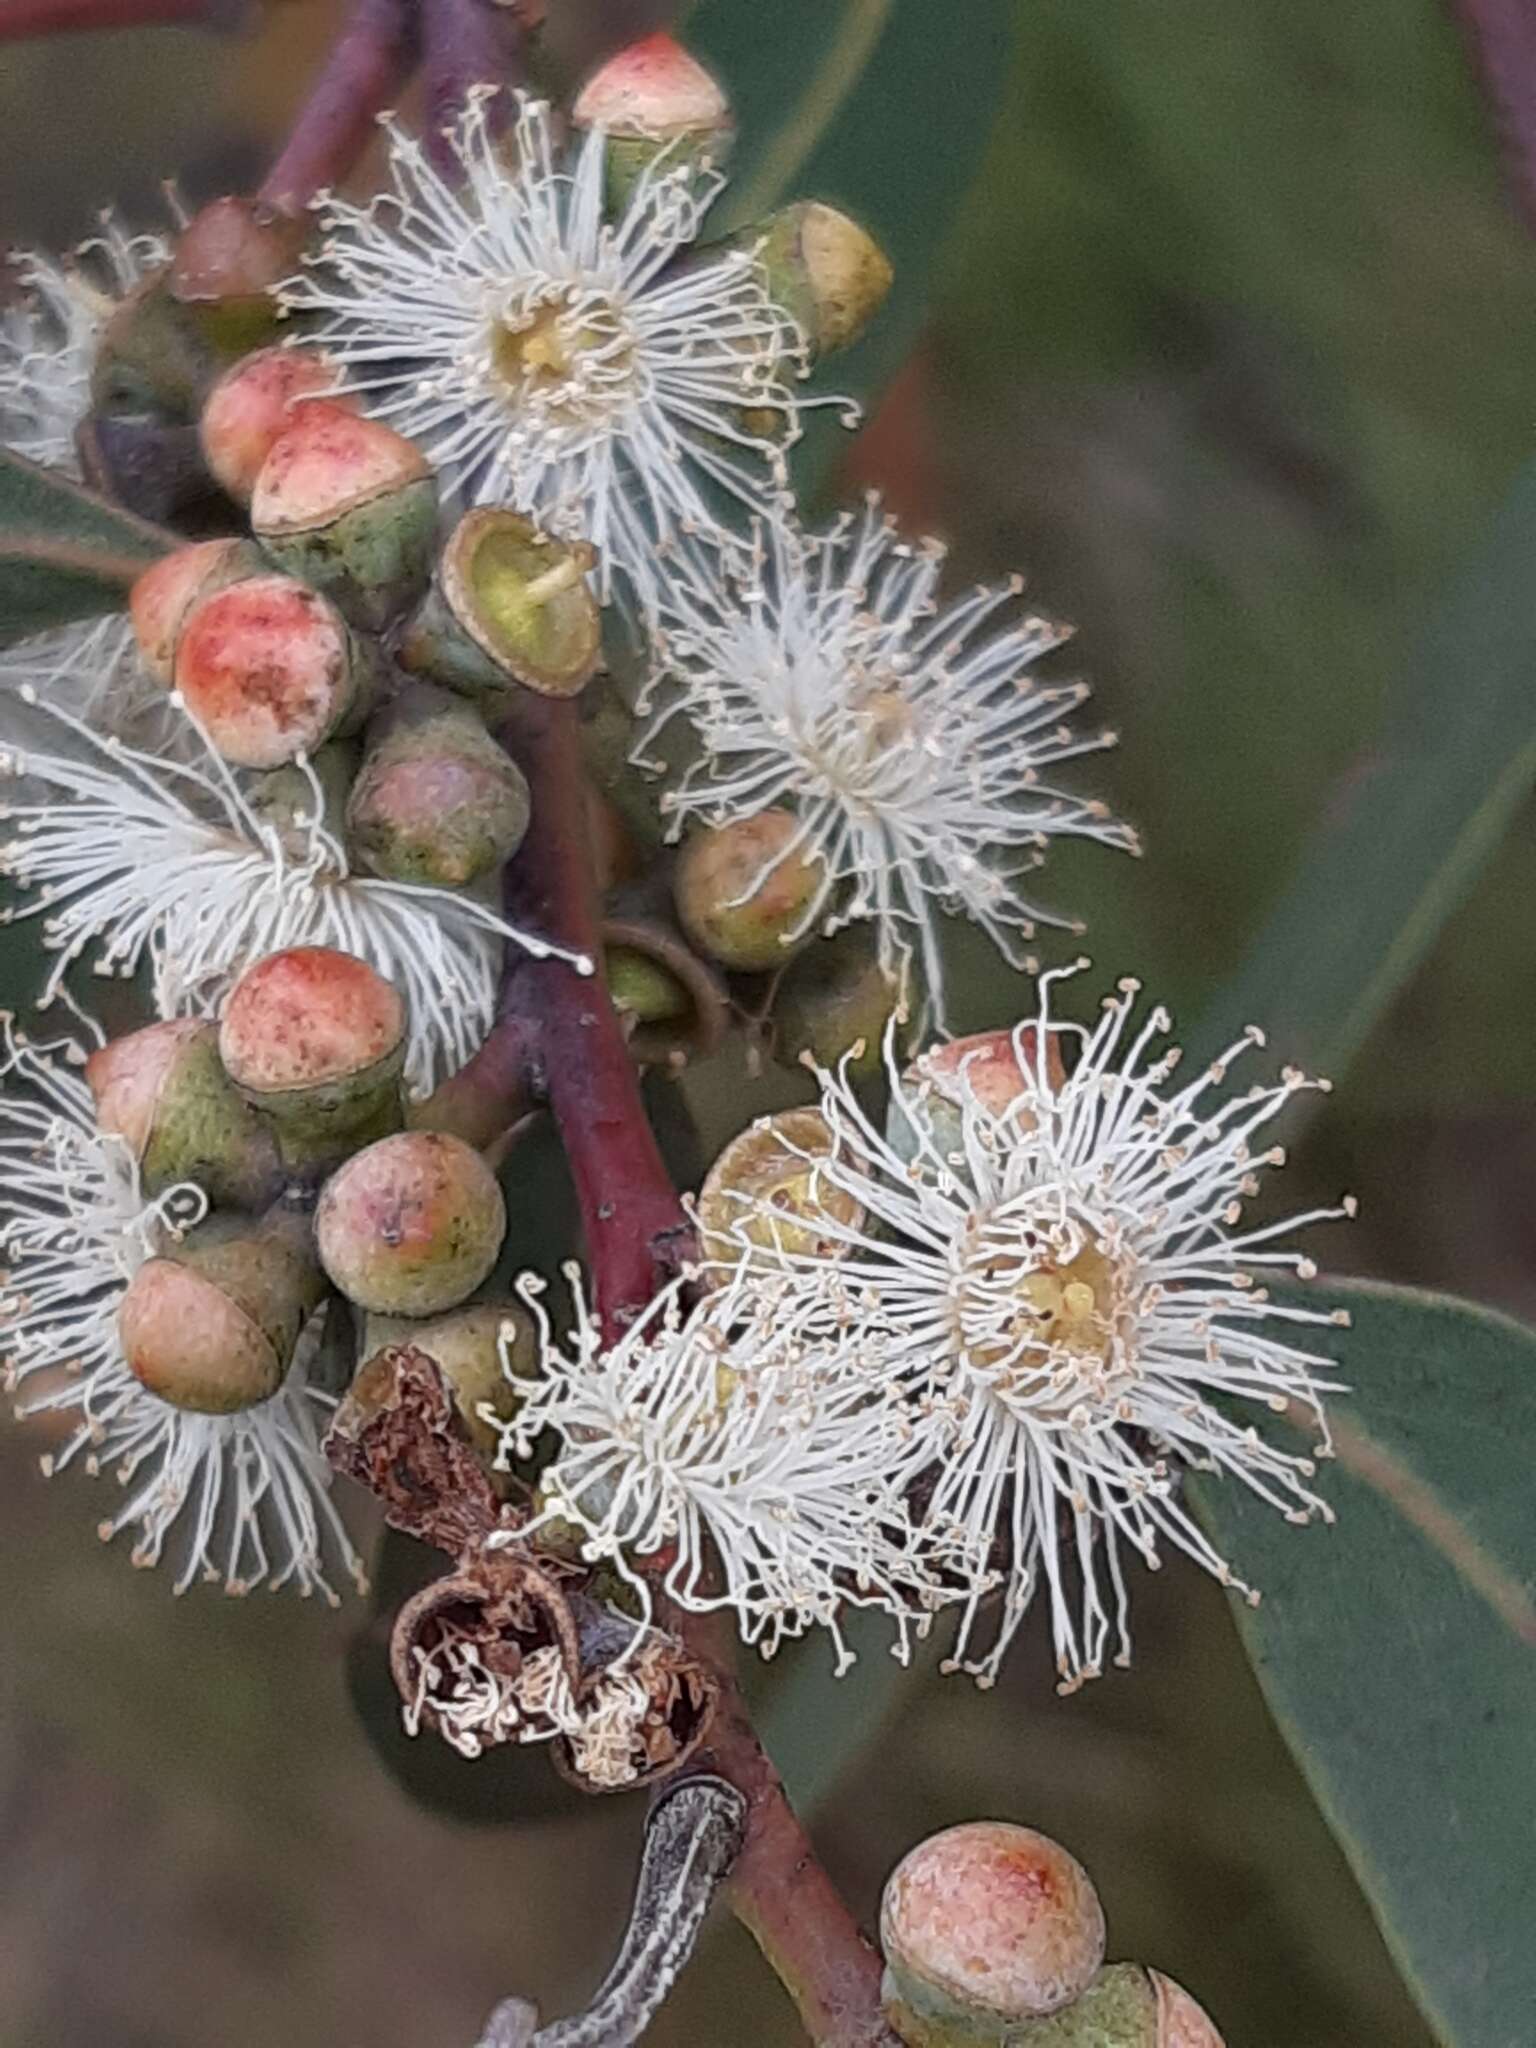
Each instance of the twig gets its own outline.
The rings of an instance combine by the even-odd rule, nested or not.
[[[1529,226],[1536,232],[1536,11],[1529,0],[1451,0],[1492,107],[1512,190]]]
[[[416,10],[413,0],[354,0],[353,8],[280,153],[257,197],[292,214],[302,211],[315,194],[343,176],[367,144],[377,118],[406,79],[417,57]]]
[[[488,111],[493,131],[505,127],[511,112],[510,89],[524,78],[527,32],[511,8],[497,4],[497,0],[427,0],[424,21],[424,68],[428,117],[424,142],[439,169],[450,177],[458,175],[458,165],[446,137],[475,88],[497,89]]]
[[[0,42],[92,31],[127,30],[150,26],[181,25],[199,27],[216,32],[231,32],[239,26],[247,10],[240,0],[0,0]]]

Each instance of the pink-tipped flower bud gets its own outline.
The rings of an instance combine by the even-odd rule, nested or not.
[[[276,1131],[285,1162],[295,1174],[323,1172],[364,1144],[399,1128],[403,1118],[400,1082],[406,1047],[406,1010],[397,990],[362,961],[334,949],[301,946],[267,956],[247,970],[230,993],[221,1021],[219,1047],[225,1070],[247,1101],[267,1115]]]
[[[1004,2039],[1001,2029],[1057,2013],[1083,1994],[1104,1962],[1105,1924],[1098,1896],[1086,1872],[1063,1848],[1035,1830],[1003,1822],[975,1822],[945,1829],[909,1852],[886,1883],[881,1910],[881,1939],[887,1965],[883,1998],[892,2027],[914,2048],[950,2048],[951,2043]]]
[[[1060,1033],[1039,1033],[1032,1025],[1022,1031],[997,1030],[964,1037],[934,1047],[918,1056],[908,1070],[908,1080],[923,1087],[933,1142],[941,1154],[954,1151],[964,1144],[964,1105],[972,1100],[993,1117],[1004,1117],[1032,1084],[1030,1077],[1040,1074],[1049,1088],[1060,1088],[1064,1079]],[[886,1139],[902,1158],[911,1158],[919,1145],[919,1134],[909,1118],[893,1109],[887,1121]],[[1022,1105],[1017,1113],[1021,1128],[1029,1128],[1032,1113]]]
[[[538,1372],[540,1346],[532,1318],[521,1304],[508,1300],[472,1302],[440,1316],[423,1319],[369,1313],[366,1319],[359,1382],[379,1353],[406,1345],[430,1357],[440,1370],[467,1438],[489,1468],[503,1443],[496,1422],[507,1423],[514,1418],[520,1399],[517,1382],[534,1376]]]
[[[601,128],[606,136],[605,189],[610,212],[620,213],[647,167],[665,153],[668,164],[720,158],[729,146],[732,125],[729,104],[719,83],[673,36],[659,31],[619,50],[585,83],[572,108],[572,124],[579,130]]]
[[[193,315],[212,346],[226,359],[246,353],[270,339],[280,314],[273,289],[294,271],[310,226],[305,216],[288,214],[259,200],[231,195],[209,202],[196,213],[178,235],[167,275],[170,294]]]
[[[902,2035],[928,2046],[936,2042],[973,2044],[978,2048],[1005,2040],[1015,2048],[1225,2048],[1221,2037],[1197,2003],[1173,1981],[1134,1962],[1103,1966],[1080,1996],[1049,2018],[1027,2020],[1000,2032]]]
[[[894,979],[883,971],[867,927],[856,926],[809,944],[792,962],[775,989],[772,1016],[774,1056],[788,1066],[809,1057],[828,1069],[846,1061],[848,1071],[859,1076],[877,1073],[883,1059],[886,1029],[897,1007],[899,989]]]
[[[692,941],[711,957],[736,971],[766,971],[784,965],[813,932],[816,908],[826,888],[825,869],[817,858],[805,856],[800,822],[790,811],[771,807],[753,817],[692,831],[679,855],[674,876],[674,898],[681,924]]]
[[[419,599],[430,581],[436,534],[437,498],[435,478],[421,449],[386,425],[329,399],[315,399],[298,407],[267,453],[251,494],[251,526],[268,553],[283,568],[326,594],[353,624],[378,631]]]
[[[343,408],[355,407],[355,400],[332,391],[337,367],[318,350],[276,345],[258,350],[235,363],[216,381],[203,407],[198,431],[207,467],[226,492],[239,503],[249,504],[260,471],[274,444],[294,422],[296,406],[325,394],[329,402]]]
[[[143,1185],[151,1194],[186,1180],[196,1183],[215,1205],[252,1209],[267,1206],[279,1191],[282,1175],[274,1136],[232,1084],[218,1055],[218,1026],[202,1018],[157,1022],[99,1048],[86,1061],[85,1076],[94,1097],[99,1128],[124,1140],[138,1162]]]
[[[530,807],[527,785],[519,769],[488,731],[478,711],[466,699],[418,683],[405,689],[370,725],[363,762],[347,804],[347,843],[374,873],[401,881],[447,887],[464,886],[497,869],[517,849],[527,829]]]
[[[398,657],[405,668],[471,694],[497,696],[520,685],[548,697],[576,695],[594,672],[601,649],[601,616],[588,576],[594,555],[587,543],[548,537],[520,514],[482,507],[463,516],[442,552],[430,590],[403,636]]]
[[[374,679],[366,657],[332,604],[294,577],[276,573],[251,577],[197,601],[186,615],[175,650],[174,684],[224,760],[245,768],[273,768],[313,751],[365,712]]]
[[[499,1184],[479,1153],[459,1139],[440,1132],[410,1131],[383,1139],[350,1157],[324,1184],[317,1212],[316,1233],[321,1262],[333,1283],[356,1304],[379,1314],[415,1317],[437,1316],[465,1301],[492,1271],[505,1234],[506,1210]]]
[[[314,1256],[307,1218],[279,1206],[256,1224],[233,1218],[214,1218],[190,1233],[183,1242],[138,1268],[119,1308],[119,1331],[127,1364],[146,1389],[176,1407],[208,1414],[231,1414],[271,1398],[286,1377],[300,1329],[325,1292]]]
[[[172,683],[175,651],[185,619],[195,603],[242,578],[261,573],[265,565],[253,543],[237,537],[226,537],[180,546],[161,558],[136,579],[129,594],[129,616],[145,667],[168,687]]]

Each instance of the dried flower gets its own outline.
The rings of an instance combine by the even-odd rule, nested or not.
[[[354,953],[399,987],[412,1025],[407,1077],[422,1090],[474,1053],[490,1025],[503,941],[512,939],[537,956],[570,954],[514,927],[473,896],[354,874],[341,839],[326,826],[321,786],[306,762],[298,764],[313,788],[314,804],[289,833],[258,814],[228,767],[205,745],[198,764],[181,766],[93,736],[76,720],[59,716],[60,740],[76,742],[73,753],[37,750],[8,753],[0,767],[42,779],[58,792],[50,801],[11,803],[0,811],[16,828],[0,848],[0,871],[39,894],[15,915],[44,915],[47,943],[60,953],[40,1000],[53,1001],[71,964],[98,940],[97,972],[130,974],[149,957],[161,1016],[192,1008],[208,1014],[247,964],[270,953],[305,944]]]
[[[285,287],[286,305],[319,318],[314,334],[370,408],[422,447],[444,483],[477,502],[509,502],[560,534],[583,536],[597,547],[605,575],[619,569],[645,602],[655,599],[659,548],[687,529],[716,530],[708,498],[713,486],[756,508],[778,488],[780,450],[794,432],[797,403],[785,375],[799,344],[789,319],[771,304],[749,249],[679,266],[724,180],[668,152],[641,172],[617,220],[603,220],[605,134],[596,128],[561,159],[548,106],[524,98],[506,150],[491,132],[484,95],[474,95],[448,139],[464,175],[457,186],[432,167],[418,139],[388,126],[394,190],[364,209],[329,195],[320,204],[327,239],[310,271]],[[771,416],[770,436],[747,430],[743,410]]]
[[[816,1155],[817,1172],[868,1216],[868,1225],[828,1206],[820,1247],[753,1225],[749,1208],[736,1232],[747,1264],[791,1287],[805,1343],[832,1347],[855,1318],[868,1345],[883,1331],[887,1371],[906,1380],[930,1464],[923,1529],[936,1602],[961,1601],[957,1660],[990,1680],[1043,1578],[1064,1689],[1100,1672],[1110,1642],[1124,1663],[1131,1647],[1122,1542],[1155,1567],[1163,1540],[1185,1551],[1226,1584],[1240,1584],[1178,1498],[1179,1465],[1231,1475],[1298,1523],[1331,1513],[1312,1489],[1313,1458],[1268,1441],[1241,1410],[1304,1415],[1330,1449],[1321,1402],[1327,1360],[1283,1340],[1286,1327],[1343,1324],[1345,1315],[1274,1302],[1256,1279],[1265,1267],[1311,1277],[1312,1263],[1281,1240],[1305,1224],[1354,1211],[1352,1203],[1254,1227],[1243,1221],[1262,1169],[1282,1163],[1281,1148],[1254,1149],[1257,1136],[1310,1081],[1288,1069],[1276,1084],[1221,1094],[1230,1062],[1263,1039],[1253,1031],[1181,1090],[1166,1089],[1178,1052],[1151,1053],[1170,1021],[1158,1008],[1133,1027],[1138,984],[1123,981],[1090,1029],[1054,1017],[1047,974],[1037,1015],[1013,1033],[1021,1087],[1002,1107],[971,1086],[963,1058],[941,1097],[920,1070],[903,1077],[887,1044],[894,1102],[885,1133],[869,1122],[844,1074],[820,1074],[832,1151]],[[996,1639],[978,1658],[971,1648],[983,1602],[1002,1583]],[[1076,1067],[1062,1079],[1048,1055],[1061,1041],[1078,1045]]]
[[[756,888],[779,861],[815,856],[824,876],[797,929],[832,931],[857,918],[877,921],[881,964],[893,977],[916,956],[939,1020],[944,1016],[939,912],[959,909],[979,924],[1016,966],[1038,920],[1061,925],[1069,920],[1026,904],[1017,893],[1020,878],[1041,863],[1051,838],[1071,834],[1131,848],[1135,838],[1097,801],[1065,795],[1040,777],[1057,763],[1112,743],[1109,733],[1077,734],[1065,720],[1087,688],[1037,683],[1026,671],[1066,637],[1060,628],[1031,613],[991,634],[982,630],[1020,586],[985,587],[941,609],[935,594],[945,555],[939,543],[906,541],[872,499],[862,516],[847,515],[820,537],[777,519],[758,526],[752,552],[727,573],[694,557],[666,587],[652,694],[665,693],[636,759],[677,712],[697,731],[703,757],[661,798],[678,834],[690,820],[720,826],[781,806],[799,815],[799,834],[771,853]]]
[[[264,1582],[336,1599],[326,1575],[328,1553],[361,1583],[361,1566],[328,1494],[329,1473],[317,1441],[321,1398],[309,1386],[303,1351],[275,1396],[233,1415],[203,1414],[172,1406],[153,1395],[128,1369],[119,1340],[116,1312],[133,1275],[166,1244],[200,1220],[206,1206],[201,1191],[186,1182],[147,1202],[127,1143],[95,1130],[89,1089],[72,1067],[81,1051],[66,1042],[33,1048],[5,1020],[0,1072],[0,1159],[5,1181],[0,1240],[7,1267],[0,1313],[6,1352],[6,1381],[21,1416],[60,1416],[74,1426],[42,1463],[49,1474],[78,1459],[90,1473],[112,1470],[128,1496],[98,1527],[104,1540],[133,1527],[135,1565],[156,1566],[172,1545],[179,1550],[176,1592],[203,1577],[235,1594]]]
[[[855,1371],[845,1344],[838,1372],[823,1371],[799,1343],[793,1319],[727,1285],[690,1311],[675,1280],[613,1344],[605,1344],[570,1267],[576,1325],[566,1347],[556,1340],[534,1275],[518,1283],[541,1326],[542,1376],[519,1384],[524,1396],[514,1420],[502,1426],[503,1458],[526,1453],[544,1428],[557,1433],[560,1449],[542,1477],[545,1509],[518,1534],[524,1539],[545,1520],[573,1523],[585,1532],[587,1556],[611,1561],[638,1592],[648,1618],[656,1585],[686,1610],[733,1610],[744,1639],[771,1656],[783,1640],[819,1624],[831,1632],[840,1670],[852,1661],[839,1625],[845,1606],[883,1607],[897,1617],[904,1656],[909,1615],[902,1478],[910,1464],[907,1419],[883,1394],[878,1371]]]

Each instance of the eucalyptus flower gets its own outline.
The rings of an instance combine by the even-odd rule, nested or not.
[[[790,940],[817,926],[829,932],[857,919],[875,921],[882,967],[895,979],[916,959],[938,1021],[945,1016],[940,914],[958,910],[978,923],[1014,966],[1032,966],[1027,948],[1040,922],[1081,929],[1065,916],[1027,901],[1021,886],[1059,836],[1079,836],[1134,850],[1135,838],[1097,799],[1067,793],[1048,778],[1061,763],[1112,744],[1112,733],[1076,730],[1069,718],[1089,694],[1084,684],[1041,682],[1029,671],[1067,638],[1063,629],[1030,611],[997,623],[1022,588],[1017,581],[941,603],[937,593],[946,552],[938,542],[906,540],[875,501],[816,536],[781,518],[759,523],[750,552],[727,566],[695,556],[667,584],[657,628],[657,658],[649,698],[658,708],[635,753],[641,762],[674,716],[693,728],[700,755],[660,798],[677,837],[688,824],[726,825],[770,811],[793,813],[799,829],[776,846],[744,897],[790,861],[806,862],[822,876]]]
[[[257,1405],[226,1415],[191,1412],[160,1399],[133,1375],[119,1342],[118,1307],[137,1269],[202,1218],[208,1206],[200,1190],[187,1182],[147,1199],[127,1143],[96,1129],[89,1089],[75,1068],[81,1049],[65,1041],[34,1048],[5,1020],[0,1045],[0,1253],[5,1263],[0,1316],[6,1383],[21,1418],[49,1418],[64,1434],[41,1462],[49,1475],[77,1462],[92,1474],[113,1474],[125,1497],[97,1526],[104,1541],[129,1528],[134,1532],[133,1563],[151,1568],[173,1553],[177,1593],[201,1578],[238,1594],[264,1582],[337,1599],[327,1576],[333,1558],[361,1584],[362,1567],[329,1496],[329,1469],[318,1445],[324,1404],[309,1383],[301,1352],[279,1392]]]

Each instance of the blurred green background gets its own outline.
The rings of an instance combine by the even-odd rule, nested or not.
[[[1089,921],[1093,954],[1109,973],[1142,973],[1186,1020],[1233,967],[1311,827],[1367,756],[1384,691],[1418,624],[1529,451],[1536,414],[1536,256],[1501,190],[1486,118],[1437,0],[1026,0],[995,142],[938,287],[925,346],[848,459],[846,483],[878,482],[904,514],[953,540],[957,578],[1028,569],[1034,601],[1079,623],[1077,661],[1124,744],[1092,771],[1147,838],[1145,862],[1068,849],[1047,882]],[[0,2048],[467,2047],[494,1998],[515,1987],[568,2010],[599,1977],[623,1910],[639,1813],[621,1800],[515,1828],[427,1815],[379,1767],[348,1702],[344,1661],[359,1618],[194,1594],[180,1604],[94,1545],[89,1482],[37,1478],[34,1442],[1,1437]],[[1058,1702],[1035,1634],[993,1694],[919,1675],[816,1813],[826,1858],[867,1917],[890,1862],[933,1825],[986,1812],[1037,1822],[1085,1858],[1105,1894],[1113,1952],[1164,1966],[1206,2001],[1234,2048],[1419,2048],[1430,2039],[1401,1992],[1364,1906],[1266,1716],[1218,1590],[1174,1567],[1137,1587],[1137,1669]],[[1290,1176],[1295,1205],[1351,1187],[1363,1213],[1336,1261],[1536,1313],[1532,1226],[1536,817],[1531,806],[1307,1137]],[[0,242],[66,243],[109,198],[147,222],[168,173],[193,201],[252,176],[335,21],[330,5],[288,0],[240,39],[161,31],[0,48]],[[743,1936],[722,1925],[651,2035],[658,2044],[795,2043],[791,2015]],[[1006,1020],[1010,994],[983,946],[957,944],[961,1028]],[[932,13],[935,67],[965,30],[965,0],[895,0]],[[859,1714],[859,1694],[827,1693],[826,1726]],[[1445,748],[1457,745],[1455,688],[1446,678]]]

